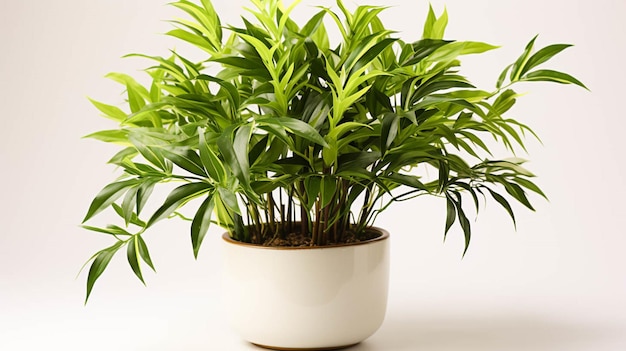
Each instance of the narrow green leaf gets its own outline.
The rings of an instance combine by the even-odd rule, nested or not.
[[[498,116],[500,116],[509,110],[516,102],[516,98],[521,96],[511,89],[507,89],[507,90],[503,92],[497,97],[492,106],[492,111]]]
[[[234,109],[238,109],[240,105],[240,97],[239,92],[236,86],[231,83],[219,78],[203,74],[196,76],[196,79],[204,80],[214,82],[218,84],[226,91],[228,98],[232,102]]]
[[[131,135],[129,139],[142,156],[149,162],[160,169],[164,171],[168,169],[168,167],[164,157],[158,149],[146,145],[135,136]]]
[[[88,98],[91,103],[99,110],[104,114],[104,116],[118,122],[122,122],[127,118],[127,114],[117,107],[99,102],[90,98]]]
[[[146,226],[146,223],[140,219],[139,218],[136,213],[132,212],[129,222],[130,223],[143,228],[144,227]],[[112,203],[111,205],[112,207],[118,215],[122,218],[125,216],[124,211],[121,206],[116,204],[117,203]],[[110,229],[111,226],[106,227]]]
[[[540,195],[546,199],[547,199],[547,197],[543,191],[535,184],[531,181],[523,178],[516,177],[514,180],[515,182],[524,187]]]
[[[227,177],[226,170],[222,162],[212,149],[208,146],[205,135],[203,131],[202,131],[198,133],[199,135],[199,149],[200,157],[202,164],[210,177],[215,180],[219,183],[222,183]]]
[[[233,148],[233,144],[230,133],[224,132],[217,140],[217,144],[220,152],[223,156],[227,165],[229,166],[232,172],[240,182],[244,183],[249,182],[249,178],[244,173],[240,164],[236,156]]]
[[[307,208],[310,209],[312,208],[320,192],[321,186],[321,178],[316,176],[310,176],[305,179],[304,185],[306,190],[307,202]]]
[[[547,61],[560,52],[567,48],[573,46],[570,44],[554,44],[545,47],[539,50],[534,54],[530,57],[527,63],[521,71],[522,76],[533,68]]]
[[[516,226],[516,221],[515,217],[514,212],[508,201],[502,196],[489,188],[485,187],[489,192],[494,199],[507,211],[513,222],[514,226],[515,228]]]
[[[302,35],[306,37],[310,37],[323,23],[323,19],[326,14],[326,11],[321,10],[323,11],[320,11],[309,19],[307,23],[302,27],[301,31],[300,31]]]
[[[329,205],[333,199],[337,190],[337,185],[335,179],[331,177],[324,177],[321,184],[320,195],[322,206],[323,208]]]
[[[587,90],[589,90],[584,84],[574,77],[568,74],[562,72],[551,70],[539,70],[527,73],[521,80],[526,81],[543,81],[554,82],[562,84],[574,84],[579,86]]]
[[[425,39],[434,39],[432,36],[433,27],[437,19],[431,4],[429,4],[429,9],[426,20],[425,19],[422,38]]]
[[[382,119],[380,146],[381,154],[384,155],[387,150],[391,145],[395,139],[398,133],[399,123],[399,116],[394,113],[385,113]]]
[[[113,80],[123,85],[127,86],[131,86],[133,91],[138,94],[141,98],[148,99],[150,95],[148,90],[140,84],[131,76],[123,73],[111,72],[106,75],[105,77]]]
[[[121,231],[115,228],[103,228],[85,225],[81,225],[82,228],[88,230],[95,232],[102,233],[115,236],[120,235],[128,236],[129,235],[133,235],[125,231]]]
[[[501,88],[506,78],[507,74],[513,66],[513,64],[507,65],[500,75],[498,79],[496,84],[496,88],[499,89]]]
[[[139,255],[138,242],[134,235],[127,244],[127,259],[133,271],[139,280],[145,285],[145,282],[143,278],[139,260],[140,260]]]
[[[444,37],[446,26],[447,28],[448,21],[448,17],[447,10],[445,7],[444,10],[442,14],[437,19],[432,26],[432,30],[429,36],[433,39],[441,39]]]
[[[136,92],[134,85],[128,84],[127,87],[127,95],[128,103],[132,113],[134,113],[140,111],[146,104],[145,100],[143,98],[137,90]]]
[[[386,49],[388,48],[399,39],[393,38],[385,38],[370,48],[359,58],[351,69],[352,72],[358,71],[358,70],[372,62],[378,56]]]
[[[420,177],[417,176],[398,173],[395,173],[391,175],[386,177],[377,177],[379,178],[392,180],[394,182],[400,183],[400,184],[414,188],[414,189],[428,191],[427,187],[420,181]]]
[[[177,152],[170,151],[166,149],[161,149],[160,152],[168,159],[181,168],[189,172],[202,177],[206,177],[207,175],[204,169],[200,158],[196,152],[192,150],[188,149],[183,151]]]
[[[126,147],[114,155],[107,163],[112,164],[118,165],[119,166],[126,160],[130,160],[135,157],[138,153],[138,151],[133,147]]]
[[[210,41],[200,35],[194,34],[183,29],[178,28],[169,31],[165,34],[182,40],[192,44],[210,53],[211,53],[215,50],[209,45],[211,45]]]
[[[444,235],[444,241],[447,235],[447,234],[454,223],[456,219],[456,211],[455,204],[450,195],[446,195],[446,203],[447,207],[446,214],[446,221]]]
[[[92,263],[88,274],[87,283],[87,289],[85,303],[86,304],[92,291],[94,285],[97,280],[101,275],[106,268],[112,258],[119,248],[123,245],[124,241],[118,241],[113,245],[100,251],[94,256],[95,258]]]
[[[229,189],[222,187],[218,187],[219,196],[223,204],[232,212],[240,215],[241,213],[237,199],[236,194]]]
[[[111,143],[115,143],[124,146],[128,146],[132,145],[128,139],[128,131],[121,129],[117,129],[115,130],[106,130],[100,131],[84,136],[84,138],[91,138],[102,141]]]
[[[85,217],[82,222],[83,223],[90,219],[90,218],[112,204],[116,200],[129,188],[137,184],[137,179],[132,179],[128,180],[111,183],[103,188],[94,199],[91,204]]]
[[[317,130],[307,123],[297,119],[289,117],[277,117],[273,118],[265,118],[256,120],[258,123],[268,125],[279,126],[286,129],[292,133],[296,135],[323,146],[327,146],[327,143]]]
[[[170,193],[161,207],[157,209],[147,223],[147,227],[149,227],[156,222],[167,217],[179,208],[180,206],[193,197],[198,196],[210,190],[211,186],[207,183],[199,182],[197,183],[191,183],[185,184],[176,188]]]
[[[140,185],[137,192],[136,209],[137,214],[139,215],[143,209],[147,201],[153,190],[156,183],[156,180],[147,179]]]
[[[126,227],[131,222],[136,204],[138,189],[139,191],[139,186],[134,186],[126,192],[121,206],[122,210],[123,217]]]
[[[461,51],[461,55],[476,54],[484,53],[485,52],[499,48],[499,46],[495,46],[487,43],[481,42],[469,41],[460,42],[452,43],[452,45],[461,45],[464,47]]]
[[[439,40],[431,39],[423,39],[411,44],[414,51],[412,55],[404,62],[403,61],[402,66],[411,66],[416,64],[420,62],[442,46],[452,43],[452,41]]]
[[[534,46],[534,42],[538,36],[537,34],[526,46],[523,52],[513,65],[510,72],[510,81],[513,82],[517,81],[521,77],[521,73],[529,59],[531,53]]]
[[[191,238],[194,256],[197,259],[200,247],[205,236],[208,230],[211,223],[211,219],[213,211],[214,205],[213,196],[209,195],[200,206],[192,222],[191,229]]]
[[[249,185],[250,181],[249,167],[248,152],[248,146],[250,141],[252,130],[251,125],[243,125],[236,130],[234,137],[232,148],[234,152],[234,155],[241,171],[241,180],[244,185]]]
[[[151,259],[147,246],[141,235],[137,234],[135,237],[137,241],[138,245],[138,251],[140,255],[143,260],[152,270],[156,272]]]
[[[471,239],[471,225],[469,220],[463,211],[461,197],[462,196],[458,195],[458,201],[455,203],[457,214],[458,219],[463,231],[465,240],[465,246],[463,256],[467,253]]]
[[[529,209],[533,211],[535,210],[531,204],[530,203],[524,191],[518,184],[506,182],[507,181],[502,181],[504,182],[500,182],[504,185],[506,191],[517,200]]]

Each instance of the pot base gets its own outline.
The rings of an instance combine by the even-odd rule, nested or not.
[[[284,351],[325,351],[345,349],[356,345],[360,343],[349,344],[349,345],[329,347],[315,348],[290,348],[270,346],[254,343],[250,343],[252,344],[259,347],[266,349]]]

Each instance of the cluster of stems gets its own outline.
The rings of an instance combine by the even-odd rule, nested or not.
[[[363,199],[364,203],[356,219],[351,210],[350,192],[354,190],[348,180],[337,177],[333,179],[334,185],[332,194],[309,194],[306,190],[305,181],[301,180],[286,187],[280,187],[273,191],[265,194],[261,203],[245,202],[246,210],[243,233],[233,233],[235,237],[240,240],[262,245],[271,245],[277,241],[284,240],[291,234],[306,238],[306,243],[311,246],[320,246],[345,242],[348,236],[361,237],[375,213],[374,207],[370,200],[372,187],[365,188]]]

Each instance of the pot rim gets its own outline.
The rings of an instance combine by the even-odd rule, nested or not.
[[[265,246],[257,244],[247,243],[237,241],[231,238],[228,232],[222,233],[222,238],[225,243],[238,246],[255,249],[276,250],[320,250],[336,248],[356,246],[365,245],[380,241],[387,240],[390,235],[388,231],[382,228],[371,226],[366,228],[379,233],[380,235],[374,238],[368,240],[350,243],[335,244],[322,246],[300,246],[296,247],[286,246]]]

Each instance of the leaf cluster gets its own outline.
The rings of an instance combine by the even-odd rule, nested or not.
[[[338,11],[320,6],[305,24],[297,24],[290,16],[299,0],[286,7],[278,0],[253,0],[241,26],[223,25],[210,0],[199,1],[179,0],[172,4],[190,17],[173,21],[175,28],[167,34],[202,50],[207,55],[203,62],[192,62],[173,50],[168,58],[133,53],[154,63],[146,70],[152,81],[144,86],[126,74],[112,73],[108,77],[125,86],[126,110],[93,100],[94,107],[118,124],[117,128],[96,132],[87,136],[121,146],[121,150],[108,161],[123,171],[121,178],[104,187],[91,203],[84,221],[111,207],[125,226],[84,227],[114,237],[116,243],[92,256],[87,285],[87,297],[114,254],[126,246],[129,265],[142,282],[141,262],[154,268],[142,235],[159,220],[176,216],[191,221],[190,236],[195,257],[211,223],[224,227],[236,241],[267,245],[294,232],[308,237],[312,246],[344,241],[347,232],[359,237],[391,203],[425,195],[444,197],[447,207],[445,233],[457,222],[464,233],[466,251],[471,239],[471,226],[462,200],[469,198],[478,210],[480,198],[493,198],[515,220],[511,198],[532,210],[527,191],[546,196],[530,179],[534,175],[522,167],[523,159],[492,159],[489,138],[514,153],[517,147],[524,149],[524,137],[534,131],[507,114],[520,96],[511,87],[521,82],[544,81],[585,86],[575,78],[559,71],[537,68],[571,45],[555,44],[534,51],[534,37],[517,60],[503,70],[493,91],[480,90],[459,73],[461,56],[484,53],[497,47],[486,43],[443,39],[449,15],[444,11],[438,18],[430,7],[420,41],[404,42],[378,18],[384,7],[358,6],[353,12],[337,0]],[[180,183],[152,214],[143,213],[145,207],[155,186],[172,182]],[[337,28],[341,37],[339,43],[331,43],[327,29],[329,25]],[[194,214],[188,217],[180,213],[190,202]]]

